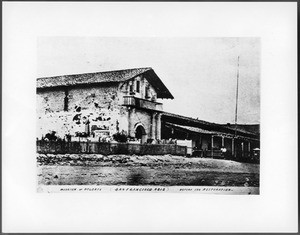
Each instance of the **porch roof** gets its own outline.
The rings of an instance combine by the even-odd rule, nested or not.
[[[166,123],[167,126],[171,126],[176,128],[185,130],[191,132],[205,134],[209,134],[213,135],[220,134],[220,132],[213,131],[209,131],[198,127],[185,126],[171,123],[167,122]]]
[[[236,136],[232,134],[221,132],[213,131],[209,131],[201,128],[188,126],[180,125],[167,122],[166,121],[166,126],[167,126],[182,130],[189,132],[191,132],[201,134],[205,134],[214,136],[232,138],[246,140],[251,140],[258,141],[258,139],[236,135]]]

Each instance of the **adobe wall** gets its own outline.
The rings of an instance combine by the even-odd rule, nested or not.
[[[143,76],[138,76],[123,83],[109,84],[102,84],[96,87],[71,87],[52,90],[39,90],[37,93],[37,138],[40,138],[48,133],[55,131],[57,136],[64,138],[67,133],[75,137],[77,132],[87,132],[88,129],[98,137],[103,135],[110,136],[117,132],[125,132],[125,134],[135,137],[135,130],[137,125],[140,124],[144,127],[148,138],[152,138],[153,134],[151,129],[152,121],[152,111],[145,111],[134,108],[122,106],[124,96],[133,95],[139,98],[155,101],[157,97],[154,89]],[[160,130],[155,131],[156,138],[160,138]],[[65,99],[67,95],[67,111],[65,111]],[[137,81],[140,81],[140,88],[137,92]],[[159,127],[157,119],[155,119],[155,128]],[[134,94],[129,90],[131,85]],[[145,95],[147,90],[148,96]]]
[[[65,90],[39,91],[37,93],[37,139],[52,131],[56,131],[58,136],[62,138],[67,134],[75,135],[76,132],[85,132],[87,129],[87,119],[90,123],[89,128],[98,135],[106,134],[111,135],[119,131],[128,131],[128,123],[126,110],[127,108],[120,105],[123,101],[119,94],[117,85],[109,85],[111,86],[106,86],[87,88],[68,88],[68,111],[64,111]]]
[[[137,108],[132,108],[129,112],[129,135],[133,137],[135,136],[135,131],[138,125],[142,125],[145,130],[147,137],[147,138],[151,138],[151,135],[152,117],[150,113],[145,111],[136,109]]]
[[[41,93],[37,93],[37,111],[38,115],[44,114],[51,113],[63,110],[64,106],[64,100],[65,94],[64,90],[56,90],[55,92],[51,91],[44,91]]]
[[[127,112],[128,118],[127,117],[128,123],[128,128],[127,128],[129,136],[135,137],[135,130],[138,125],[142,125],[145,130],[147,138],[153,139],[155,138],[160,139],[160,130],[157,129],[159,125],[156,117],[153,121],[153,111],[147,111],[131,107]],[[145,99],[156,102],[157,98],[157,94],[153,86],[141,75],[120,84],[119,87],[120,92],[119,95],[120,99],[123,99],[124,96],[132,95],[138,98]],[[137,92],[137,84],[138,80],[140,84],[140,88]],[[153,136],[153,132],[152,128],[155,128],[155,133],[154,131],[155,136]],[[130,86],[132,86],[133,93],[130,92]],[[147,94],[145,93],[147,89]],[[154,125],[153,123],[154,120]]]
[[[126,96],[133,95],[138,98],[151,100],[152,101],[156,101],[157,98],[157,94],[153,86],[141,75],[120,84],[120,91]],[[137,82],[141,83],[140,84],[140,88],[138,92],[137,90]],[[131,84],[133,87],[133,92],[131,95],[130,91],[130,88]],[[146,87],[147,89],[147,95],[146,92]]]

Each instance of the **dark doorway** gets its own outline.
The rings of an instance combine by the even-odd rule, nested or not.
[[[141,125],[137,127],[135,132],[135,136],[136,138],[141,140],[141,143],[145,143],[146,141],[146,133],[144,127],[143,129],[143,125],[142,127]]]

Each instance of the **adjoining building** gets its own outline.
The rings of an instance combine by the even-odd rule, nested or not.
[[[62,139],[68,136],[74,138],[78,137],[91,139],[95,141],[105,138],[111,139],[114,134],[121,133],[131,139],[138,139],[142,144],[164,139],[183,140],[191,140],[193,151],[202,155],[213,156],[215,151],[225,148],[229,157],[238,156],[248,156],[254,148],[259,147],[259,132],[252,131],[254,127],[249,131],[244,128],[213,123],[166,112],[163,111],[162,103],[158,102],[158,99],[173,99],[173,96],[152,68],[138,68],[132,69],[51,77],[37,78],[37,138],[40,139],[53,132]]]
[[[193,154],[203,156],[215,156],[216,157],[221,155],[220,148],[226,148],[226,158],[249,157],[253,153],[253,149],[260,147],[259,125],[255,125],[258,132],[245,131],[246,126],[245,124],[243,129],[230,124],[223,125],[204,121],[171,113],[164,112],[162,115],[162,138],[171,138],[192,140]]]

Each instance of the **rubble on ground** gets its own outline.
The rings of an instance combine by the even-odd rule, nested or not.
[[[173,156],[169,154],[165,155],[144,155],[140,156],[136,155],[107,155],[107,156],[99,154],[37,154],[37,165],[51,165],[74,166],[110,166],[114,167],[131,166],[151,167],[157,168],[169,166],[173,166],[176,170],[182,168],[189,169],[210,170],[227,172],[229,171],[242,172],[246,171],[256,173],[256,168],[251,164],[246,164],[229,160],[220,160],[205,158],[190,158],[179,156]]]

